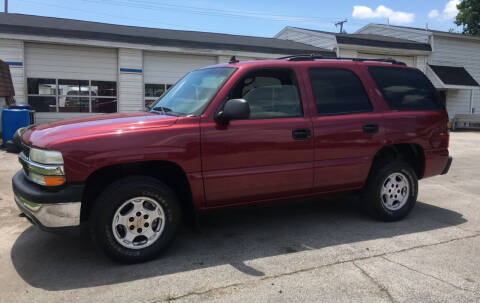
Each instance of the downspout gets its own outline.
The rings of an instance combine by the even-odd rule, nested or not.
[[[474,89],[471,89],[470,104],[470,114],[474,114],[475,109],[473,107],[473,95]]]

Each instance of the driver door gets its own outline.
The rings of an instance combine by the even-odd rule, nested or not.
[[[228,99],[243,98],[250,104],[250,119],[230,121],[227,125],[221,125],[215,122],[202,122],[201,129],[203,174],[207,206],[213,206],[251,202],[306,193],[311,191],[313,183],[313,170],[314,148],[312,136],[312,121],[304,115],[306,108],[298,86],[296,74],[293,70],[285,68],[255,70],[245,75],[234,87]]]

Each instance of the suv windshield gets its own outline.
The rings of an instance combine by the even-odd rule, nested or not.
[[[224,67],[218,68],[208,68],[193,71],[185,76],[156,101],[150,107],[150,112],[160,113],[170,115],[196,115],[200,114],[213,98],[225,82],[234,72],[236,68]]]

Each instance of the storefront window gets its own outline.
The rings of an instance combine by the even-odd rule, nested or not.
[[[165,93],[172,85],[170,84],[145,84],[145,106],[147,107]]]
[[[28,103],[38,112],[60,112],[83,113],[93,112],[98,113],[111,113],[117,111],[117,84],[113,81],[61,79],[27,78],[28,88]]]

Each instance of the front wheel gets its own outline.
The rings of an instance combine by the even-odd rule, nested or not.
[[[378,163],[372,167],[372,171],[368,179],[362,195],[364,205],[373,216],[384,221],[396,221],[401,219],[408,215],[416,203],[418,191],[418,180],[415,173],[409,164],[401,160],[392,160],[394,161]]]
[[[146,261],[154,258],[160,254],[172,240],[179,226],[181,212],[176,196],[172,190],[163,183],[153,178],[141,176],[137,177],[127,177],[111,184],[98,197],[92,210],[90,226],[92,237],[97,245],[110,257],[117,261],[125,263],[136,263]]]

